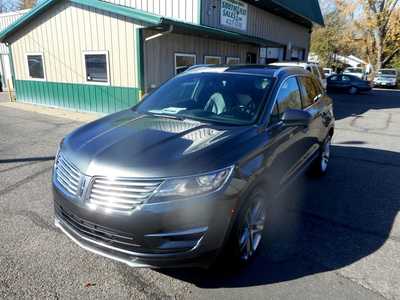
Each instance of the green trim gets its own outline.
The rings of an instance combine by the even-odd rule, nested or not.
[[[18,102],[24,102],[55,107],[60,107],[72,110],[103,113],[111,113],[131,107],[137,103],[139,99],[139,88],[134,88],[118,87],[98,85],[78,84],[53,82],[24,80],[15,80],[16,98]]]
[[[31,19],[39,15],[45,11],[56,3],[60,1],[61,0],[45,0],[44,2],[39,5],[36,6],[30,10],[30,11],[19,18],[17,20],[0,32],[0,41],[2,41],[12,33],[29,22]]]
[[[140,88],[140,96],[145,93],[144,80],[144,57],[143,36],[143,29],[141,28],[137,28],[135,34],[136,48],[136,52],[137,72],[138,85]]]
[[[15,81],[16,83],[15,74],[15,69],[14,65],[13,54],[11,45],[7,45],[9,54],[10,63],[11,75],[12,79],[13,89],[16,90],[16,86]],[[9,86],[8,88],[10,88]]]

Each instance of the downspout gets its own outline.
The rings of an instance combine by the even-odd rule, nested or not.
[[[9,53],[10,65],[11,70],[12,84],[12,88],[15,92],[15,98],[16,96],[16,86],[15,81],[16,81],[15,77],[15,73],[14,62],[13,57],[11,44],[7,43],[6,44],[6,45],[8,49]],[[11,87],[8,87],[8,89],[11,96]],[[11,98],[10,100],[12,100]]]
[[[144,80],[144,55],[143,28],[137,28],[136,31],[136,52],[137,72],[138,76],[137,77],[138,81],[139,93],[139,101],[142,99],[145,93]]]

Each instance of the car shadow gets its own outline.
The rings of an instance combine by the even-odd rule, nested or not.
[[[334,103],[334,111],[336,120],[340,120],[349,117],[359,116],[363,114],[369,110],[375,110],[395,108],[400,108],[400,90],[378,89],[374,89],[369,92],[365,92],[354,95],[335,93],[329,93],[329,96],[333,99]]]
[[[394,220],[400,208],[400,187],[397,182],[400,175],[400,153],[358,147],[340,146],[333,146],[330,169],[327,175],[319,179],[310,179],[306,176],[302,176],[281,195],[277,204],[278,208],[272,216],[274,226],[268,229],[264,240],[258,255],[246,268],[235,272],[221,264],[209,270],[185,269],[175,269],[157,270],[164,274],[196,285],[202,288],[234,288],[263,285],[288,281],[311,275],[338,269],[348,266],[372,254],[383,246],[388,239],[400,239],[395,232],[391,234]]]

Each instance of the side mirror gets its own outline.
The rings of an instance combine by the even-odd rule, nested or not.
[[[284,111],[282,118],[283,124],[286,126],[301,126],[308,127],[311,121],[312,117],[312,116],[309,112],[301,110],[295,109],[288,109]]]

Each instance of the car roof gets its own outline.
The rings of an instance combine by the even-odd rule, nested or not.
[[[239,73],[246,74],[263,75],[273,77],[288,76],[292,75],[311,74],[303,68],[296,66],[297,67],[288,66],[290,67],[280,66],[276,66],[256,64],[249,65],[196,65],[189,68],[185,73],[186,74],[203,72],[201,73]]]

